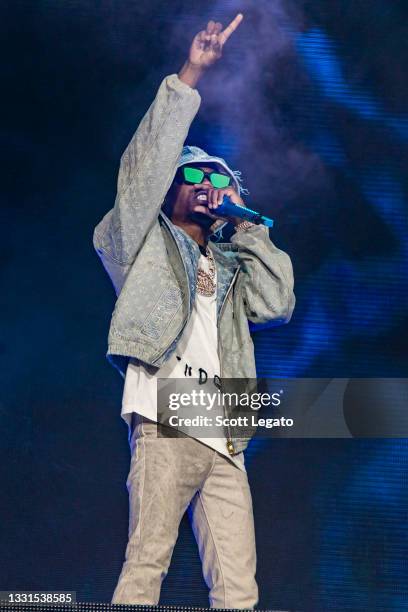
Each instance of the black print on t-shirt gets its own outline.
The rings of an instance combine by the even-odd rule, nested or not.
[[[204,384],[207,382],[208,378],[208,373],[203,368],[199,367],[198,370],[198,375],[199,373],[198,380],[199,384]],[[191,377],[193,374],[193,368],[187,362],[185,365],[184,372],[184,376],[187,377]],[[177,360],[180,361],[183,359],[180,356],[176,355]]]

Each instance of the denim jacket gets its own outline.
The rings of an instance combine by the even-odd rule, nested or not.
[[[129,357],[134,359],[158,369],[174,351],[191,313],[195,298],[197,269],[200,252],[197,244],[184,230],[173,224],[160,208],[175,175],[178,159],[192,121],[197,113],[201,100],[198,91],[185,84],[174,74],[165,78],[160,86],[155,99],[144,117],[121,158],[115,204],[95,228],[93,240],[95,248],[114,286],[117,298],[109,329],[107,357],[124,378]],[[256,375],[253,343],[250,335],[248,322],[282,324],[290,320],[294,305],[292,264],[288,255],[274,246],[269,237],[268,229],[263,226],[254,226],[246,230],[234,232],[230,243],[208,242],[215,260],[217,275],[217,305],[218,349],[222,380],[230,378],[255,379]],[[228,450],[232,456],[247,447],[248,440],[228,426],[226,432]]]

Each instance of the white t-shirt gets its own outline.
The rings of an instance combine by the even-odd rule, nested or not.
[[[220,366],[218,353],[217,316],[216,292],[211,296],[204,296],[196,292],[196,298],[191,316],[181,336],[176,349],[171,356],[155,374],[150,374],[145,368],[130,361],[127,368],[123,394],[121,415],[130,428],[132,412],[136,412],[145,417],[157,422],[157,378],[181,378],[189,377],[198,379],[200,375],[200,369],[205,371],[209,380],[220,375]],[[233,456],[229,455],[226,445],[226,437],[219,437],[219,427],[217,437],[196,438],[225,456],[245,472],[244,457],[243,451]],[[209,266],[208,258],[201,254],[198,266],[208,272]]]

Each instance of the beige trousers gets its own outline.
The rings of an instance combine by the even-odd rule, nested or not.
[[[136,422],[131,438],[131,462],[127,485],[129,493],[129,539],[126,550],[126,557],[112,600],[113,604],[158,604],[162,582],[167,574],[183,514],[187,510],[198,546],[205,580],[209,589],[210,607],[215,608],[251,609],[258,603],[258,588],[255,580],[256,556],[254,526],[251,495],[246,473],[217,451],[190,437],[165,438],[157,436],[157,424],[136,414]]]

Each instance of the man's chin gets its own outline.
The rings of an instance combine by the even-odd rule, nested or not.
[[[206,229],[207,229],[208,231],[215,221],[216,220],[203,213],[195,211],[194,211],[189,214],[189,218],[194,222]]]

